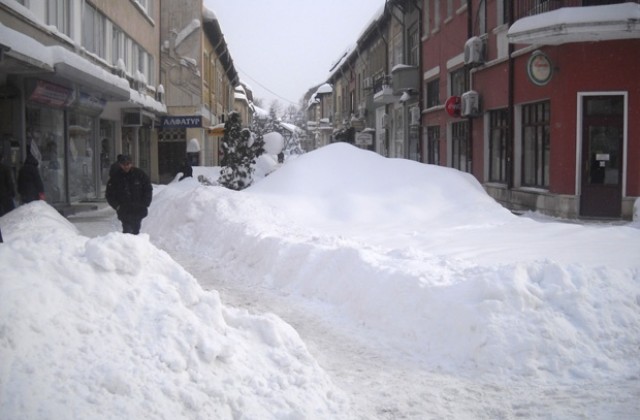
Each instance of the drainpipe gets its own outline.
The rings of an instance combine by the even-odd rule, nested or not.
[[[514,47],[510,42],[508,45],[508,128],[508,134],[505,153],[506,155],[506,169],[507,187],[510,191],[514,185],[514,167],[513,163],[514,157],[514,146],[515,139],[514,120],[514,91],[515,87],[514,66],[515,68],[513,55]],[[509,3],[507,14],[508,26],[512,25],[514,16],[513,11],[513,3]]]
[[[385,50],[384,48],[385,56],[385,78],[389,74],[389,70],[388,66],[389,60],[389,40],[385,38],[382,28],[382,26],[384,23],[386,13],[390,13],[389,5],[387,0],[385,3],[385,9],[379,26],[377,26],[378,32],[379,35],[385,45]],[[389,130],[385,127],[382,128],[385,130],[385,140],[386,155],[390,154],[389,153]],[[385,114],[387,114],[388,109],[388,105],[384,105]]]
[[[423,44],[422,40],[423,36],[423,11],[422,6],[423,2],[420,0],[415,0],[414,4],[418,12],[418,17],[419,51],[417,60],[419,85],[418,90],[418,106],[420,117],[418,127],[418,144],[419,162],[424,162],[424,148],[422,134],[422,122],[423,100]]]
[[[473,35],[473,0],[467,0],[467,39],[470,39]],[[469,137],[470,142],[469,153],[469,159],[471,163],[471,174],[473,174],[473,156],[474,158],[473,149],[473,120],[471,117],[468,119]],[[469,70],[469,84],[470,88],[473,85],[471,79],[471,70]],[[480,0],[480,4],[481,4],[483,0]],[[482,179],[482,177],[479,178]]]

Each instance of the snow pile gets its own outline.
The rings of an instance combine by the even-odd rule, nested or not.
[[[637,387],[640,374],[640,235],[637,226],[586,225],[541,221],[514,216],[490,199],[473,177],[455,170],[375,155],[345,144],[335,144],[293,159],[246,190],[232,191],[191,178],[154,188],[154,200],[139,237],[112,232],[89,240],[44,202],[27,204],[0,218],[5,243],[0,248],[0,418],[206,418],[350,418],[383,418],[391,416],[418,418],[505,418],[512,416],[548,417],[549,413],[580,413],[574,417],[628,417],[637,411]],[[281,296],[283,316],[295,307],[303,317],[323,321],[305,328],[321,325],[383,354],[379,367],[395,377],[387,391],[376,393],[385,377],[378,372],[365,373],[366,380],[338,373],[341,363],[374,356],[355,352],[350,359],[325,367],[335,378],[319,367],[296,332],[277,317],[223,306],[217,291],[205,291],[173,258],[205,276],[197,280],[223,291],[241,286],[254,296]],[[195,168],[194,174],[215,181],[219,168]],[[106,230],[119,226],[114,215]],[[332,384],[336,379],[349,394]]]
[[[294,330],[274,315],[256,315],[223,306],[216,291],[202,291],[197,281],[163,251],[154,248],[146,234],[136,236],[113,233],[90,240],[77,234],[77,229],[44,202],[35,202],[21,207],[0,219],[5,241],[0,247],[0,263],[3,267],[0,279],[0,413],[2,418],[204,418],[338,418],[349,413],[346,400],[310,355]]]
[[[277,290],[320,304],[339,323],[366,330],[384,346],[409,355],[437,371],[478,378],[576,381],[596,379],[637,380],[640,364],[640,240],[639,230],[624,226],[584,226],[561,223],[543,223],[515,216],[489,198],[472,176],[451,169],[386,158],[343,144],[336,144],[301,156],[241,193],[192,183],[171,184],[157,195],[144,227],[154,242],[174,253],[205,260],[214,277]]]

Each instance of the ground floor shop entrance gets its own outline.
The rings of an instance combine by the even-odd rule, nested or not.
[[[582,101],[582,153],[580,215],[584,217],[617,218],[621,217],[622,195],[622,182],[624,155],[623,141],[624,135],[624,95],[608,95],[606,96],[583,96]]]

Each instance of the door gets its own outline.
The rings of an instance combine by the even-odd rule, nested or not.
[[[621,218],[623,153],[624,109],[624,96],[589,96],[583,98],[582,170],[581,181],[580,215],[586,217],[611,218]]]

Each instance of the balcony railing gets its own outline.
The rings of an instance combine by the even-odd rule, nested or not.
[[[551,11],[566,7],[579,7],[588,6],[609,5],[630,2],[630,0],[520,0],[512,2],[514,10],[513,11],[513,22],[521,18]],[[640,0],[635,0],[636,3],[640,3]]]

